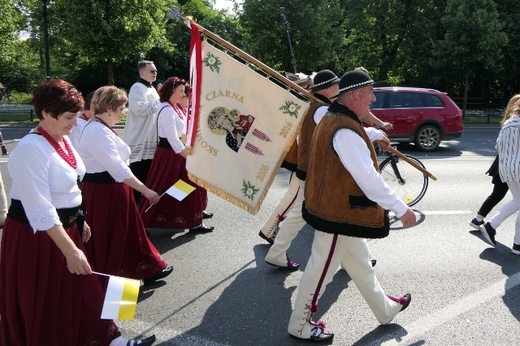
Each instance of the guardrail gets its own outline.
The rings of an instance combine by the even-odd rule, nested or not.
[[[33,106],[25,105],[22,105],[11,108],[5,107],[4,106],[0,106],[0,121],[3,121],[2,116],[5,115],[20,115],[20,119],[17,121],[22,121],[26,120],[31,122],[34,121],[35,115],[34,111],[32,107]],[[27,116],[27,118],[24,117]]]

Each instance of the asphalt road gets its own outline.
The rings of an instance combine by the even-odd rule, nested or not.
[[[492,189],[491,178],[484,174],[495,156],[494,143],[499,130],[495,128],[466,128],[463,138],[443,143],[438,151],[427,155],[413,150],[413,145],[399,146],[398,150],[416,155],[439,180],[431,181],[425,197],[415,208],[419,222],[412,228],[402,229],[399,220],[392,223],[390,237],[369,241],[372,254],[377,260],[376,273],[386,292],[396,295],[412,292],[412,305],[386,326],[379,326],[359,292],[345,271],[339,271],[325,291],[315,317],[326,322],[329,330],[336,333],[333,345],[520,345],[520,256],[511,255],[515,218],[510,218],[498,230],[496,250],[487,245],[478,233],[470,232],[469,222]],[[288,171],[280,170],[258,215],[251,215],[211,194],[208,210],[216,214],[207,224],[217,227],[213,233],[199,234],[167,229],[151,229],[151,238],[168,263],[174,266],[174,273],[155,286],[142,289],[135,320],[118,323],[125,336],[157,334],[157,345],[307,345],[287,335],[287,324],[302,272],[291,273],[268,266],[263,260],[269,246],[257,234],[262,223],[288,187]],[[310,253],[313,230],[306,226],[292,244],[288,254],[304,268]],[[2,127],[4,138],[12,140],[27,132],[27,128]],[[6,157],[0,157],[0,166],[7,188],[11,182],[6,171]],[[512,197],[509,193],[499,207]],[[16,141],[8,143],[8,150],[15,145]]]

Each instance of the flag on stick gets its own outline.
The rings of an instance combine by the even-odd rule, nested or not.
[[[132,320],[135,314],[140,285],[140,280],[126,278],[94,272],[95,274],[109,276],[109,280],[107,288],[103,307],[101,315],[101,319],[109,319]]]
[[[202,41],[198,25],[191,23],[192,35],[191,76],[194,93],[192,95],[194,117],[189,118],[197,123],[188,124],[188,142],[191,146],[191,152],[188,156],[186,166],[191,180],[211,192],[253,214],[257,213],[265,196],[300,129],[310,101],[304,94],[297,93],[282,81],[275,82],[258,71],[262,63],[253,66],[243,63],[240,59],[230,56],[230,51],[235,52],[233,46],[228,43],[225,51],[209,40]],[[205,28],[201,35],[208,34]]]
[[[181,201],[186,197],[192,192],[195,190],[195,187],[187,183],[181,179],[179,179],[176,183],[165,192],[166,193],[171,196],[180,201]]]

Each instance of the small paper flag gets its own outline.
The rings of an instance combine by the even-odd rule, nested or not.
[[[132,320],[135,314],[136,308],[140,285],[140,280],[126,278],[110,275],[105,297],[104,303],[101,315],[101,319],[109,319]]]
[[[181,201],[186,197],[192,192],[196,189],[192,186],[180,179],[176,182],[176,183],[165,192],[166,193],[171,196],[180,201]]]

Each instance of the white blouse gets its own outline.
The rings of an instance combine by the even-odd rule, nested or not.
[[[184,131],[186,124],[186,115],[182,114],[182,111],[174,108],[167,102],[162,102],[158,111],[158,131],[159,137],[166,138],[174,151],[177,153],[181,152],[185,147],[180,138]]]
[[[77,184],[78,175],[81,180],[85,173],[85,166],[75,149],[71,146],[77,162],[77,168],[73,169],[56,151],[46,139],[32,130],[30,134],[23,137],[9,156],[7,167],[12,180],[10,195],[12,199],[20,200],[33,231],[45,231],[56,225],[61,225],[56,209],[78,207],[82,201],[81,192]],[[71,142],[65,135],[64,140]]]
[[[77,151],[78,149],[78,145],[81,134],[84,127],[87,123],[88,121],[83,118],[81,114],[77,117],[77,126],[74,126],[69,137],[73,146],[74,146]]]
[[[133,175],[129,167],[130,148],[125,142],[112,131],[112,129],[99,122],[94,120],[90,120],[83,130],[79,143],[79,153],[85,164],[87,173],[98,173],[107,171],[117,182],[121,182],[132,177]]]

